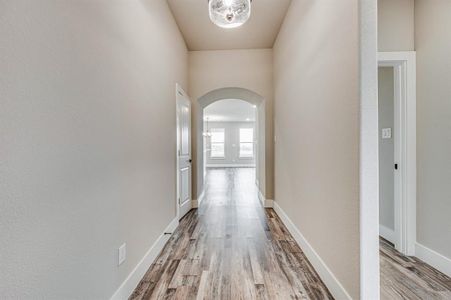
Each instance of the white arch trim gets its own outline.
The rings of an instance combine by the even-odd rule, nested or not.
[[[199,109],[196,110],[195,120],[196,120],[196,176],[197,185],[196,188],[197,198],[196,205],[198,205],[203,197],[204,179],[204,159],[203,126],[203,118],[204,108],[213,103],[221,100],[230,99],[237,99],[242,100],[257,106],[256,124],[258,140],[258,147],[256,163],[257,167],[257,182],[260,192],[260,196],[263,202],[266,194],[266,143],[265,138],[266,126],[265,115],[266,117],[265,99],[259,94],[245,88],[233,87],[226,87],[213,90],[198,98]]]
[[[264,98],[258,94],[250,90],[244,88],[230,87],[222,88],[211,91],[207,93],[198,99],[199,104],[202,109],[211,104],[217,101],[228,99],[237,99],[245,101],[258,106],[264,102]]]

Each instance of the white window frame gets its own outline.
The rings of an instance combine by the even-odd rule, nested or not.
[[[226,132],[225,128],[211,128],[211,132],[216,131],[222,131],[222,132],[224,136],[224,141],[221,143],[216,142],[214,143],[212,141],[212,136],[209,137],[210,150],[209,154],[209,158],[213,160],[224,160],[226,157]],[[224,155],[222,156],[214,156],[212,155],[213,151],[212,152],[213,147],[212,146],[213,144],[222,144],[223,146],[224,152],[223,150]]]
[[[255,132],[254,128],[250,127],[240,127],[239,130],[238,136],[239,140],[238,157],[240,159],[254,159],[255,157],[255,149],[254,140],[253,142]],[[243,129],[252,130],[252,141],[250,142],[242,142],[241,139],[241,130]],[[241,151],[241,145],[244,144],[251,144],[252,146],[252,156],[242,156]]]

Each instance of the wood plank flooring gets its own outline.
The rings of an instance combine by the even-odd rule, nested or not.
[[[130,298],[134,300],[143,299],[269,299],[333,299],[333,298],[273,209],[263,209],[258,200],[253,169],[210,169],[207,174],[205,199],[199,210],[193,210],[186,215],[155,262],[150,268]],[[388,242],[381,240],[380,256],[381,260],[381,298],[389,300],[408,299],[434,300],[451,299],[451,279],[418,259],[404,256],[395,250]]]
[[[264,210],[258,200],[255,185],[254,169],[242,169],[210,169],[207,174],[205,199],[199,210],[193,210],[185,216],[160,255],[148,271],[130,298],[135,300],[142,299],[228,299],[234,300],[243,299],[334,299],[272,208]]]
[[[381,299],[393,300],[402,299],[428,299],[432,300],[451,299],[451,278],[433,268],[415,257],[406,257],[394,249],[392,245],[381,238],[380,243],[381,277]]]

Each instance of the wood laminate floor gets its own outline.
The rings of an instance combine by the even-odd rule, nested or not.
[[[380,243],[381,277],[381,299],[388,300],[406,299],[437,300],[451,299],[451,278],[440,272],[418,259],[413,257],[406,257],[394,249],[392,245],[381,238]]]
[[[263,209],[258,200],[255,184],[254,169],[233,169],[209,169],[207,174],[205,199],[199,210],[193,210],[184,217],[156,261],[150,268],[130,298],[134,300],[143,299],[222,299],[228,300],[249,299],[333,299],[333,298],[273,209]],[[385,300],[410,299],[424,300],[451,299],[451,279],[418,259],[404,256],[395,250],[388,242],[381,240],[380,256],[381,260],[381,298]]]
[[[272,209],[263,209],[258,200],[253,168],[230,169],[210,169],[207,174],[205,200],[200,209],[191,211],[182,219],[179,227],[174,233],[162,252],[143,278],[130,299],[228,299],[232,300],[247,299],[333,299],[331,295],[281,221]]]

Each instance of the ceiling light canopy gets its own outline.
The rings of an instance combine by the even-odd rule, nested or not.
[[[235,28],[240,26],[247,22],[250,16],[251,12],[251,0],[209,0],[209,13],[211,21],[216,25],[223,28]]]

